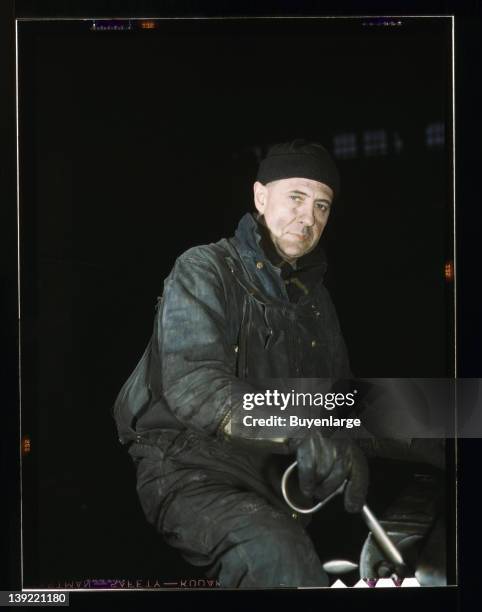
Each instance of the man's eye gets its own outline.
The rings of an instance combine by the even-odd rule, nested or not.
[[[290,195],[289,198],[298,203],[302,202],[302,200],[301,196],[295,195]]]
[[[322,212],[326,212],[328,209],[327,205],[322,203],[317,203],[316,205],[318,210],[321,210]]]

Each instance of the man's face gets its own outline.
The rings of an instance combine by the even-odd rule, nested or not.
[[[317,181],[301,178],[290,178],[276,181],[263,185],[257,181],[254,186],[255,205],[259,213],[263,215],[276,249],[283,259],[291,263],[315,248],[318,243],[329,217],[331,204],[333,199],[333,191],[329,186]]]

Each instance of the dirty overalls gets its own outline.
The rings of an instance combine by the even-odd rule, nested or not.
[[[281,457],[263,449],[241,447],[223,435],[223,428],[233,409],[231,399],[234,392],[251,391],[248,378],[348,378],[350,374],[346,350],[333,304],[323,283],[324,259],[320,247],[299,260],[295,278],[285,279],[282,268],[274,264],[264,228],[250,213],[241,219],[234,238],[191,249],[180,256],[166,281],[155,319],[153,336],[129,388],[120,392],[115,411],[120,440],[129,444],[129,452],[137,466],[137,490],[145,515],[167,543],[179,550],[186,561],[203,568],[207,577],[215,577],[223,587],[274,587],[323,586],[329,583],[301,518],[293,514],[280,495],[280,474],[290,457]],[[129,401],[143,405],[133,419],[129,418]]]

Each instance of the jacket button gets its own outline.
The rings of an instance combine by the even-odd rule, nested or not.
[[[234,348],[234,352],[235,352],[237,353],[239,349],[238,345],[235,345]]]
[[[262,261],[258,261],[256,264],[256,266],[258,269],[262,269],[264,266],[264,265]]]
[[[313,347],[317,346],[316,345],[316,340],[312,340],[311,345]]]

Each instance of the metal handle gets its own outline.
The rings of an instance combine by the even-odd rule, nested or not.
[[[288,467],[283,475],[281,482],[281,488],[283,496],[287,504],[296,512],[302,514],[310,514],[318,511],[334,497],[338,494],[342,492],[346,484],[346,480],[331,494],[311,508],[301,508],[292,503],[288,496],[287,489],[287,482],[290,475],[297,465],[297,460]]]
[[[365,504],[362,509],[362,515],[372,535],[380,547],[382,551],[388,560],[397,566],[404,566],[405,564],[403,559],[400,553],[389,537],[386,531],[373,514],[367,505]]]
[[[404,561],[400,553],[389,537],[385,530],[366,504],[362,508],[362,516],[368,528],[384,554],[388,560],[398,566],[405,566]],[[283,475],[281,482],[281,488],[283,496],[287,504],[295,511],[302,514],[310,514],[318,511],[334,497],[343,491],[347,482],[347,479],[331,494],[311,508],[301,508],[292,503],[288,496],[287,489],[287,482],[290,475],[297,465],[297,461],[294,461],[286,470]]]

